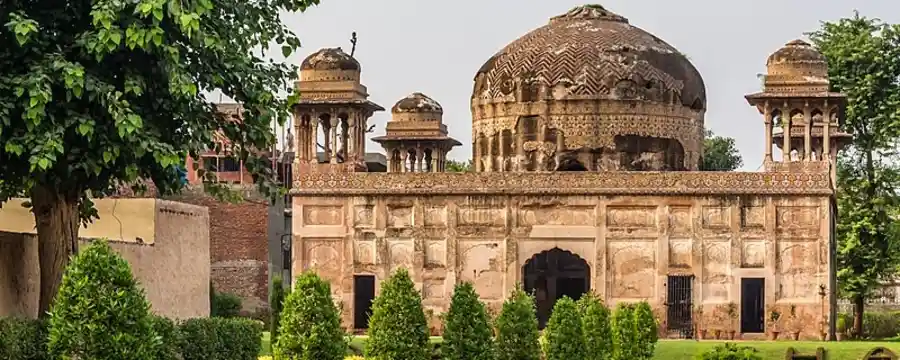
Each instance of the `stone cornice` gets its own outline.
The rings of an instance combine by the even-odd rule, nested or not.
[[[833,192],[827,172],[786,173],[782,172],[621,172],[565,173],[556,172],[496,173],[357,173],[307,174],[296,176],[290,194],[297,195],[351,196],[358,195],[478,195],[495,194],[518,195],[814,195],[831,196]]]

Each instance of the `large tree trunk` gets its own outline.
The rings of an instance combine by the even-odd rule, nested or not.
[[[863,320],[864,314],[865,298],[861,296],[857,296],[853,298],[854,308],[853,310],[854,314],[852,335],[857,339],[863,338]]]
[[[52,188],[41,186],[35,186],[31,193],[31,199],[38,237],[38,247],[40,271],[40,287],[38,315],[42,317],[46,316],[59,288],[63,273],[71,255],[77,251],[78,231],[80,227],[77,196],[61,194]]]

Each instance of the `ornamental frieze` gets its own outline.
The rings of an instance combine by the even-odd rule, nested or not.
[[[799,173],[751,172],[615,172],[589,173],[528,172],[524,173],[358,173],[306,174],[296,176],[291,193],[295,195],[362,195],[385,194],[409,195],[432,194],[459,195],[492,194],[554,195],[560,194],[599,195],[751,195],[777,194],[792,195],[832,195],[828,172]]]

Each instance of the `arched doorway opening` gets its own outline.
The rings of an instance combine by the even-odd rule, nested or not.
[[[573,253],[556,248],[539,253],[528,260],[523,267],[524,290],[535,295],[537,315],[540,329],[545,327],[556,301],[564,296],[577,300],[584,294],[590,291],[590,267],[586,261]]]

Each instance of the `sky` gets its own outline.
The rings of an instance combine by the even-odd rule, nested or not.
[[[362,83],[369,88],[370,99],[388,109],[398,100],[413,92],[423,92],[442,104],[450,135],[465,144],[448,153],[451,159],[464,160],[471,158],[471,127],[470,98],[476,72],[487,59],[517,38],[547,23],[549,19],[585,2],[566,0],[462,0],[446,1],[424,0],[321,0],[321,4],[302,13],[285,14],[282,19],[301,39],[303,48],[285,60],[278,49],[270,57],[299,65],[306,56],[323,47],[342,47],[349,52],[351,33],[355,31],[359,38],[355,56],[362,65]],[[600,5],[629,19],[630,23],[659,37],[684,53],[704,77],[709,102],[704,125],[717,134],[734,138],[744,160],[744,171],[761,169],[764,143],[762,117],[742,96],[760,90],[759,74],[764,73],[766,57],[784,44],[818,28],[822,21],[832,21],[852,16],[855,9],[863,15],[894,23],[900,22],[900,0],[762,0],[746,1],[680,0],[605,0]],[[369,123],[377,125],[374,136],[383,134],[389,111],[374,114]],[[384,152],[377,144],[367,141],[367,152]]]

